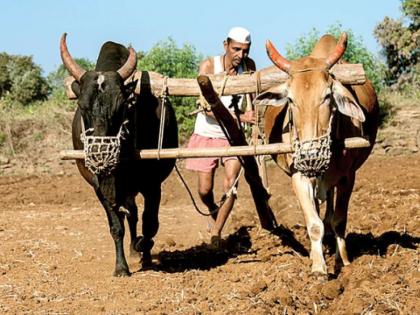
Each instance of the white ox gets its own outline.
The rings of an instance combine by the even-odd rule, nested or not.
[[[344,265],[350,264],[345,243],[345,233],[349,201],[355,181],[356,170],[364,163],[371,151],[376,135],[378,123],[378,103],[372,84],[368,81],[362,85],[343,85],[332,76],[329,70],[342,56],[346,50],[347,36],[343,32],[338,43],[332,35],[325,35],[318,42],[310,55],[290,62],[279,54],[269,40],[266,46],[268,55],[276,66],[290,75],[286,82],[259,95],[255,101],[255,105],[269,105],[265,115],[265,135],[270,143],[281,142],[291,142],[296,151],[292,154],[274,156],[275,161],[292,179],[293,188],[303,212],[311,244],[312,273],[328,274],[323,254],[322,243],[325,231],[332,230],[336,239],[336,267],[340,265],[340,256]],[[338,144],[346,138],[364,134],[369,136],[372,145],[368,148],[348,150]],[[321,220],[319,213],[319,201],[327,200],[325,220]],[[334,191],[337,195],[334,201]]]

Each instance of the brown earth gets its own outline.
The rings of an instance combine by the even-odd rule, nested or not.
[[[12,157],[0,156],[0,314],[282,314],[418,314],[420,302],[420,258],[418,246],[420,238],[420,111],[417,102],[405,103],[399,97],[390,102],[396,104],[393,119],[380,131],[374,153],[359,172],[350,207],[346,241],[353,263],[334,275],[334,255],[325,247],[329,276],[328,280],[315,278],[310,275],[309,243],[302,216],[290,187],[290,179],[272,164],[269,168],[269,181],[272,194],[271,203],[281,227],[273,235],[261,230],[249,190],[242,178],[236,205],[224,231],[222,249],[216,251],[208,248],[207,220],[195,211],[175,172],[164,184],[160,216],[160,226],[154,249],[154,269],[139,271],[139,258],[128,258],[133,275],[129,278],[112,278],[115,259],[114,247],[105,214],[91,189],[78,174],[72,162],[58,160],[58,150],[70,147],[69,127],[72,112],[46,112],[61,119],[54,128],[48,124],[28,129],[32,122],[10,119],[11,133],[20,137],[7,143],[14,153]],[[193,190],[197,181],[191,173],[183,171]],[[216,187],[222,187],[219,176]],[[139,196],[137,200],[141,208],[142,200]],[[19,128],[29,134],[24,136]]]
[[[417,314],[420,303],[419,241],[420,227],[420,154],[399,156],[373,155],[359,172],[350,207],[346,241],[353,263],[334,276],[334,258],[332,254],[326,254],[330,276],[328,281],[310,276],[309,244],[302,216],[291,190],[289,178],[272,164],[269,169],[270,188],[272,193],[271,203],[281,227],[272,235],[260,229],[250,192],[243,179],[239,191],[239,198],[225,229],[223,248],[216,251],[207,247],[206,219],[195,212],[187,195],[175,173],[163,184],[163,196],[160,213],[160,228],[154,249],[154,270],[139,270],[139,258],[129,257],[129,265],[133,275],[128,278],[115,278],[111,276],[115,261],[114,246],[109,232],[105,214],[91,189],[68,161],[60,175],[0,176],[0,314],[296,314]],[[194,187],[195,177],[184,171],[189,184]]]

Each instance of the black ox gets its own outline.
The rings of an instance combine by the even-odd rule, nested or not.
[[[161,183],[168,177],[174,166],[176,160],[138,160],[135,156],[135,149],[157,148],[161,115],[163,111],[162,101],[154,96],[149,90],[143,89],[139,95],[133,94],[137,82],[124,83],[136,70],[137,58],[133,48],[127,48],[117,43],[107,42],[102,46],[94,71],[86,71],[75,62],[68,51],[66,43],[66,34],[62,35],[60,46],[61,57],[65,67],[75,79],[71,87],[78,98],[78,105],[72,125],[72,136],[74,149],[85,149],[86,154],[91,154],[91,159],[77,161],[78,169],[87,182],[93,187],[98,198],[105,209],[116,250],[115,276],[126,276],[130,275],[123,248],[124,228],[124,217],[127,216],[131,238],[130,252],[141,252],[143,265],[151,263],[151,250],[153,246],[153,238],[157,233],[159,224],[158,216],[161,194]],[[178,134],[175,114],[169,102],[165,102],[164,135],[161,147],[178,147]],[[142,236],[137,237],[136,229],[138,218],[138,210],[134,199],[139,191],[144,196],[144,211],[142,217]],[[147,73],[144,73],[140,81],[148,83]]]

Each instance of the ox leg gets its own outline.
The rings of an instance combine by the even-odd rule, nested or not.
[[[293,188],[303,212],[309,237],[311,242],[311,248],[310,257],[312,261],[312,273],[328,274],[322,249],[322,241],[324,233],[324,228],[323,223],[318,214],[314,194],[314,183],[309,178],[304,176],[300,173],[295,173],[292,177],[292,182]]]
[[[126,199],[124,206],[129,212],[127,216],[128,223],[130,232],[130,256],[138,256],[138,252],[135,249],[135,245],[137,241],[137,230],[138,214],[138,210],[137,206],[135,202],[135,196],[131,196]]]
[[[339,258],[341,257],[343,264],[346,266],[350,264],[346,248],[345,239],[345,233],[347,221],[348,208],[349,202],[352,192],[354,186],[355,178],[355,174],[353,174],[340,180],[337,186],[337,191],[336,204],[334,213],[332,221],[332,227],[336,237],[337,246],[336,249],[336,262],[339,262]]]
[[[124,213],[119,211],[119,206],[114,206],[110,205],[107,201],[100,199],[106,211],[107,216],[110,228],[110,232],[112,237],[114,241],[116,252],[116,263],[115,270],[113,276],[129,276],[130,274],[127,262],[125,257],[123,245],[123,240],[125,232],[124,221]]]
[[[144,194],[144,209],[142,217],[142,230],[143,236],[139,238],[135,248],[142,253],[142,263],[143,267],[150,265],[152,261],[151,250],[154,244],[153,238],[157,233],[159,226],[158,214],[161,196],[161,189],[159,186],[158,188],[149,190]]]
[[[333,235],[333,230],[331,224],[332,224],[332,220],[334,213],[334,188],[331,188],[331,189],[327,191],[326,197],[326,207],[325,216],[323,222],[324,223],[325,235]]]

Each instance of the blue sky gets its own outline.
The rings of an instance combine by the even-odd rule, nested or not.
[[[172,37],[180,46],[185,43],[190,43],[205,56],[223,53],[222,43],[231,26],[243,26],[251,30],[252,38],[251,56],[256,61],[258,69],[270,65],[264,46],[266,39],[271,39],[280,52],[284,53],[286,44],[295,42],[298,38],[307,33],[314,27],[322,33],[331,25],[340,22],[344,29],[352,29],[354,33],[362,38],[367,48],[375,54],[379,54],[379,47],[373,35],[373,29],[385,16],[400,18],[400,0],[358,0],[344,1],[320,0],[234,1],[230,0],[196,1],[188,0],[182,1],[86,0],[73,0],[69,1],[55,0],[0,0],[2,9],[0,13],[0,52],[4,51],[10,54],[32,55],[35,62],[41,66],[46,74],[55,69],[61,64],[59,53],[59,38],[64,31],[68,33],[67,41],[71,54],[75,57],[85,57],[95,61],[101,45],[106,41],[110,40],[124,44],[132,44],[136,50],[146,51],[159,41]]]

